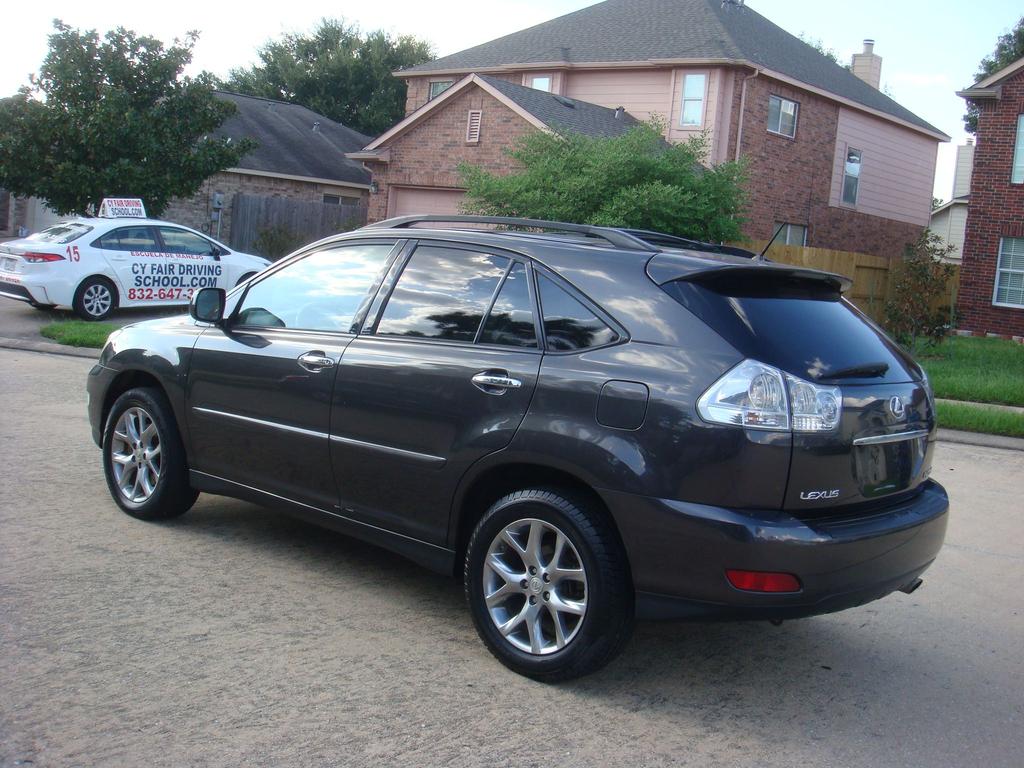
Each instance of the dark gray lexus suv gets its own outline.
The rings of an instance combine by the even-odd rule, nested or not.
[[[405,217],[320,241],[287,258],[230,292],[203,288],[193,299],[190,316],[141,323],[113,333],[88,379],[90,420],[113,499],[127,514],[150,521],[187,512],[201,490],[266,504],[366,540],[462,579],[478,634],[497,658],[516,671],[547,682],[579,676],[606,664],[624,646],[635,618],[738,617],[777,621],[844,609],[915,587],[941,547],[947,523],[948,496],[930,477],[936,410],[925,374],[883,332],[841,296],[848,282],[838,275],[766,262],[742,252],[645,232],[485,217]]]

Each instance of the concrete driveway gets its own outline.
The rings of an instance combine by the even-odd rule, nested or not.
[[[204,495],[189,514],[169,524],[148,524],[126,517],[110,502],[86,422],[83,383],[89,360],[0,350],[4,400],[0,432],[0,765],[129,766],[235,765],[570,766],[1020,766],[1024,747],[1024,505],[1024,453],[940,443],[933,474],[949,488],[954,507],[947,545],[920,590],[839,614],[772,626],[765,623],[641,625],[622,657],[594,677],[549,687],[512,675],[491,658],[475,635],[458,585],[375,548],[244,503]]]
[[[34,341],[43,340],[38,330],[46,324],[60,320],[78,319],[74,312],[61,310],[37,310],[26,303],[0,297],[0,337]],[[135,308],[118,310],[104,322],[120,326],[155,318],[176,314],[183,314],[189,310],[186,305],[166,308]]]

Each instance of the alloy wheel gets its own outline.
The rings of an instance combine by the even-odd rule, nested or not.
[[[483,595],[490,618],[502,636],[515,648],[536,655],[546,655],[561,650],[573,640],[582,625],[587,606],[587,580],[582,558],[568,537],[552,523],[527,517],[504,527],[493,540],[487,552],[483,570]]]
[[[94,283],[86,288],[82,297],[82,304],[88,314],[95,317],[100,317],[106,314],[112,306],[113,298],[109,287],[102,283]]]
[[[127,409],[120,417],[115,427],[110,449],[111,464],[115,482],[122,496],[131,503],[140,504],[149,499],[156,489],[162,466],[162,458],[160,434],[151,415],[139,406]]]

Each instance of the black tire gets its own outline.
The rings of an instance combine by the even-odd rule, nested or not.
[[[240,277],[236,283],[236,287],[247,281],[253,277],[257,272],[249,272]]]
[[[192,507],[199,494],[189,485],[186,455],[171,407],[163,392],[154,388],[136,388],[127,391],[115,401],[106,420],[102,444],[104,472],[109,490],[115,502],[127,514],[143,520],[164,520],[182,515]],[[142,501],[132,501],[119,487],[114,468],[113,449],[116,438],[120,449],[125,443],[115,436],[116,427],[124,414],[131,409],[139,409],[150,417],[156,429],[160,451],[160,462],[157,480],[150,495]]]
[[[552,683],[584,676],[602,668],[620,653],[630,637],[634,621],[634,597],[625,551],[608,517],[587,502],[557,489],[536,488],[517,491],[496,501],[477,524],[467,548],[464,577],[465,593],[478,634],[495,657],[513,671],[539,681]],[[572,544],[586,573],[586,610],[574,634],[562,648],[540,656],[520,649],[502,635],[491,616],[485,603],[484,570],[488,551],[496,537],[508,526],[525,519],[539,520],[557,528]]]
[[[76,314],[85,321],[99,321],[107,318],[116,310],[119,302],[117,289],[109,279],[101,276],[91,276],[82,281],[76,290],[73,302],[73,308]],[[110,298],[106,304],[99,304],[91,300],[90,291],[99,291],[101,296],[105,294]]]

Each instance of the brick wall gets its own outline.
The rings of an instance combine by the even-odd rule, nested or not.
[[[235,195],[239,193],[321,202],[324,194],[351,195],[356,192],[365,193],[355,189],[311,182],[276,178],[244,173],[220,172],[207,179],[197,193],[189,198],[177,198],[170,203],[161,218],[184,225],[209,234],[223,242],[230,241],[232,203]],[[223,195],[222,221],[218,235],[217,223],[212,221],[213,197],[217,192]]]
[[[426,104],[429,99],[429,93],[430,81],[451,80],[455,84],[470,72],[452,75],[429,75],[406,78],[407,88],[407,95],[405,113],[407,115]],[[513,72],[511,73],[488,73],[489,77],[506,80],[521,85],[523,76],[521,72]]]
[[[473,164],[497,172],[508,172],[515,166],[503,151],[519,137],[535,128],[479,87],[471,85],[455,96],[441,108],[387,145],[390,155],[390,163],[367,163],[379,188],[378,193],[370,196],[368,221],[378,221],[388,216],[388,203],[392,186],[411,186],[456,189],[462,185],[457,169],[461,163]],[[482,110],[480,140],[476,145],[465,142],[468,110]]]
[[[958,306],[960,328],[976,332],[1024,336],[1024,309],[992,306],[1000,237],[1024,237],[1024,184],[1010,184],[1018,116],[1024,112],[1024,71],[1002,83],[1001,99],[978,101],[980,109],[961,273],[961,283]]]
[[[808,225],[808,245],[892,257],[901,256],[905,245],[919,237],[923,227],[829,205],[839,108],[837,104],[809,92],[787,86],[762,75],[748,80],[741,141],[741,155],[747,159],[749,204],[744,233],[753,240],[767,240],[773,234],[775,221]],[[790,138],[767,132],[768,104],[770,94],[795,101],[799,104],[796,137]],[[739,104],[743,78],[750,70],[738,70],[735,91],[733,125],[738,126]],[[729,157],[734,157],[738,130],[731,129]]]

